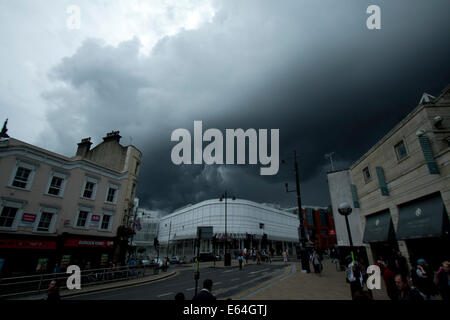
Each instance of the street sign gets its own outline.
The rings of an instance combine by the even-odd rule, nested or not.
[[[212,239],[213,235],[213,227],[211,226],[207,226],[209,227],[197,227],[197,234],[200,239]]]

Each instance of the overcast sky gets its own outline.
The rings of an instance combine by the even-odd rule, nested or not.
[[[416,106],[423,92],[437,95],[450,81],[450,0],[416,1],[391,1],[235,0],[67,1],[0,0],[0,120],[7,118],[10,136],[68,156],[75,155],[76,145],[83,137],[91,137],[94,143],[100,143],[106,132],[120,130],[123,145],[133,144],[144,153],[137,191],[141,204],[151,209],[169,212],[186,204],[219,197],[225,189],[236,196],[259,202],[277,203],[284,207],[296,205],[295,194],[284,192],[284,181],[294,185],[293,150],[298,150],[303,204],[326,206],[330,203],[326,178],[330,165],[324,158],[325,153],[334,152],[335,169],[345,168],[355,161]],[[249,128],[280,129],[280,157],[290,162],[274,176],[259,176],[259,166],[215,165],[174,165],[169,155],[175,143],[170,141],[171,132],[180,127],[193,132],[193,120],[202,120],[204,129]],[[381,7],[381,30],[370,30],[366,27],[367,7],[373,3]],[[67,21],[73,16],[66,11],[71,4],[80,8],[80,28],[73,28]]]

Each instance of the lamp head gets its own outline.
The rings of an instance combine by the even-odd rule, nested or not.
[[[352,212],[352,208],[351,207],[347,202],[344,202],[340,204],[338,208],[338,212],[342,215],[346,216],[350,214]]]

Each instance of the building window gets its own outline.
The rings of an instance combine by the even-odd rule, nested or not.
[[[363,174],[365,181],[365,182],[369,182],[371,179],[371,175],[370,171],[368,167],[365,167],[363,170]]]
[[[408,154],[404,140],[403,140],[394,146],[397,158],[399,161],[405,158]]]
[[[97,184],[97,180],[91,178],[87,178],[85,182],[85,183],[82,195],[83,198],[94,200],[95,199]]]
[[[83,210],[79,211],[78,217],[76,225],[78,227],[86,227],[86,223],[88,219],[89,213],[88,211],[81,211]]]
[[[101,226],[101,230],[108,230],[110,229],[111,215],[108,215],[104,214],[102,220]]]
[[[54,214],[55,213],[43,211],[41,214],[39,223],[37,227],[37,231],[44,232],[49,232],[50,230],[50,228]]]
[[[48,195],[61,196],[63,195],[63,191],[65,184],[65,180],[66,176],[62,174],[57,173],[53,173],[50,178],[49,184],[47,189],[47,193]]]
[[[12,228],[14,221],[18,211],[18,208],[5,206],[2,209],[0,216],[0,227],[8,228]]]
[[[116,203],[117,197],[118,186],[113,185],[109,185],[105,202],[110,203]]]
[[[15,187],[21,188],[25,189],[27,185],[28,180],[30,176],[31,170],[23,167],[18,167],[12,185]]]

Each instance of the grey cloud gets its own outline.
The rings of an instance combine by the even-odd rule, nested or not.
[[[450,8],[448,1],[434,1],[433,5],[420,1],[377,1],[382,9],[382,30],[370,31],[365,27],[366,7],[374,1],[319,2],[305,1],[224,1],[212,23],[162,39],[147,57],[138,57],[139,43],[137,39],[122,43],[116,48],[102,45],[100,41],[92,39],[85,42],[74,55],[64,59],[50,72],[51,78],[66,85],[45,94],[45,98],[56,107],[48,116],[50,127],[43,135],[58,137],[60,146],[74,146],[64,152],[74,152],[75,143],[83,136],[102,137],[107,130],[118,129],[124,137],[133,136],[133,143],[143,151],[144,159],[138,190],[141,203],[152,208],[169,211],[186,204],[216,197],[226,189],[251,200],[292,205],[293,194],[284,194],[284,181],[294,182],[292,169],[281,169],[277,176],[259,176],[259,166],[224,167],[174,166],[170,159],[170,133],[177,128],[186,128],[193,132],[193,120],[203,120],[204,128],[280,128],[280,158],[289,158],[295,148],[300,156],[303,202],[307,204],[328,205],[325,170],[328,164],[322,155],[334,150],[340,166],[345,167],[360,156],[416,105],[423,91],[437,94],[450,80],[450,45],[448,13]]]

